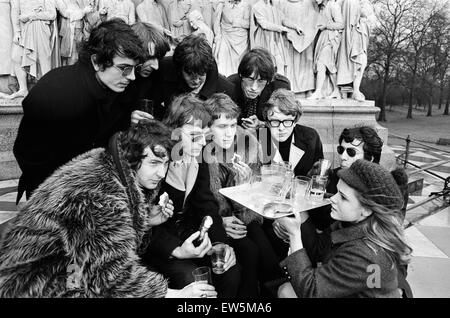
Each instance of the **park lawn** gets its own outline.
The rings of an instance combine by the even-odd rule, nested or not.
[[[436,143],[439,138],[443,138],[450,139],[450,116],[443,116],[444,106],[439,110],[436,104],[433,108],[433,116],[429,117],[426,116],[426,110],[418,109],[413,109],[413,119],[406,119],[407,110],[407,106],[399,106],[387,107],[386,112],[386,122],[379,122],[380,125],[388,128],[389,134],[394,134],[406,138],[409,134],[411,139],[424,142]]]

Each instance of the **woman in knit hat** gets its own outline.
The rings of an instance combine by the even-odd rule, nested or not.
[[[412,251],[405,241],[399,210],[403,204],[403,197],[396,180],[399,176],[394,177],[391,173],[379,165],[365,160],[356,160],[350,168],[339,171],[338,193],[331,198],[332,206],[331,216],[336,220],[331,229],[320,234],[314,231],[307,234],[315,237],[316,244],[320,245],[324,253],[320,263],[313,269],[311,261],[303,246],[300,225],[302,221],[298,212],[294,218],[285,217],[280,220],[289,232],[291,254],[281,264],[290,282],[283,284],[279,289],[279,297],[401,297],[401,267],[408,262]]]

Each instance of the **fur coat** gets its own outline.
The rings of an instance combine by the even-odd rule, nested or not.
[[[41,185],[21,210],[4,237],[0,252],[0,297],[164,297],[167,291],[167,280],[160,274],[149,270],[140,263],[137,249],[144,248],[151,229],[146,221],[150,208],[150,203],[156,197],[157,189],[146,195],[141,191],[133,172],[122,158],[120,151],[110,152],[98,148],[79,156],[60,168]]]

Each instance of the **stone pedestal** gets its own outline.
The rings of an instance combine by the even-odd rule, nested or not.
[[[19,124],[23,114],[22,105],[22,99],[8,100],[0,99],[0,180],[17,179],[21,173],[14,156],[12,152],[14,142],[16,138]]]
[[[376,116],[380,110],[373,101],[365,101],[361,102],[351,99],[331,99],[315,100],[299,99],[303,109],[303,113],[299,123],[303,125],[311,127],[317,130],[321,138],[323,145],[324,156],[332,162],[336,168],[339,164],[339,156],[336,151],[339,136],[344,128],[348,128],[358,126],[370,126],[376,129],[378,134],[382,139],[384,143],[382,151],[381,164],[388,169],[392,169],[395,164],[395,153],[387,146],[388,136],[388,129],[379,125],[376,120]]]

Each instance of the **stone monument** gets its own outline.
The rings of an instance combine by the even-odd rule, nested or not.
[[[377,123],[376,116],[380,109],[376,107],[374,101],[366,101],[359,92],[359,87],[364,69],[367,62],[368,28],[366,21],[367,16],[371,11],[370,3],[365,0],[343,0],[341,4],[335,1],[335,5],[342,5],[342,11],[338,12],[336,6],[331,14],[337,16],[340,12],[344,12],[340,25],[335,25],[337,21],[333,19],[332,24],[334,30],[341,30],[343,36],[335,58],[338,85],[346,84],[339,90],[343,93],[353,89],[352,99],[347,99],[347,93],[335,98],[319,96],[313,99],[304,99],[300,94],[298,99],[302,105],[303,113],[299,123],[315,128],[321,136],[325,158],[331,160],[335,167],[339,164],[339,157],[336,151],[338,144],[338,137],[344,128],[358,126],[370,126],[376,129],[378,134],[384,141],[381,164],[390,170],[395,164],[395,154],[387,145],[388,139],[388,130]],[[328,32],[326,27],[322,31]]]

